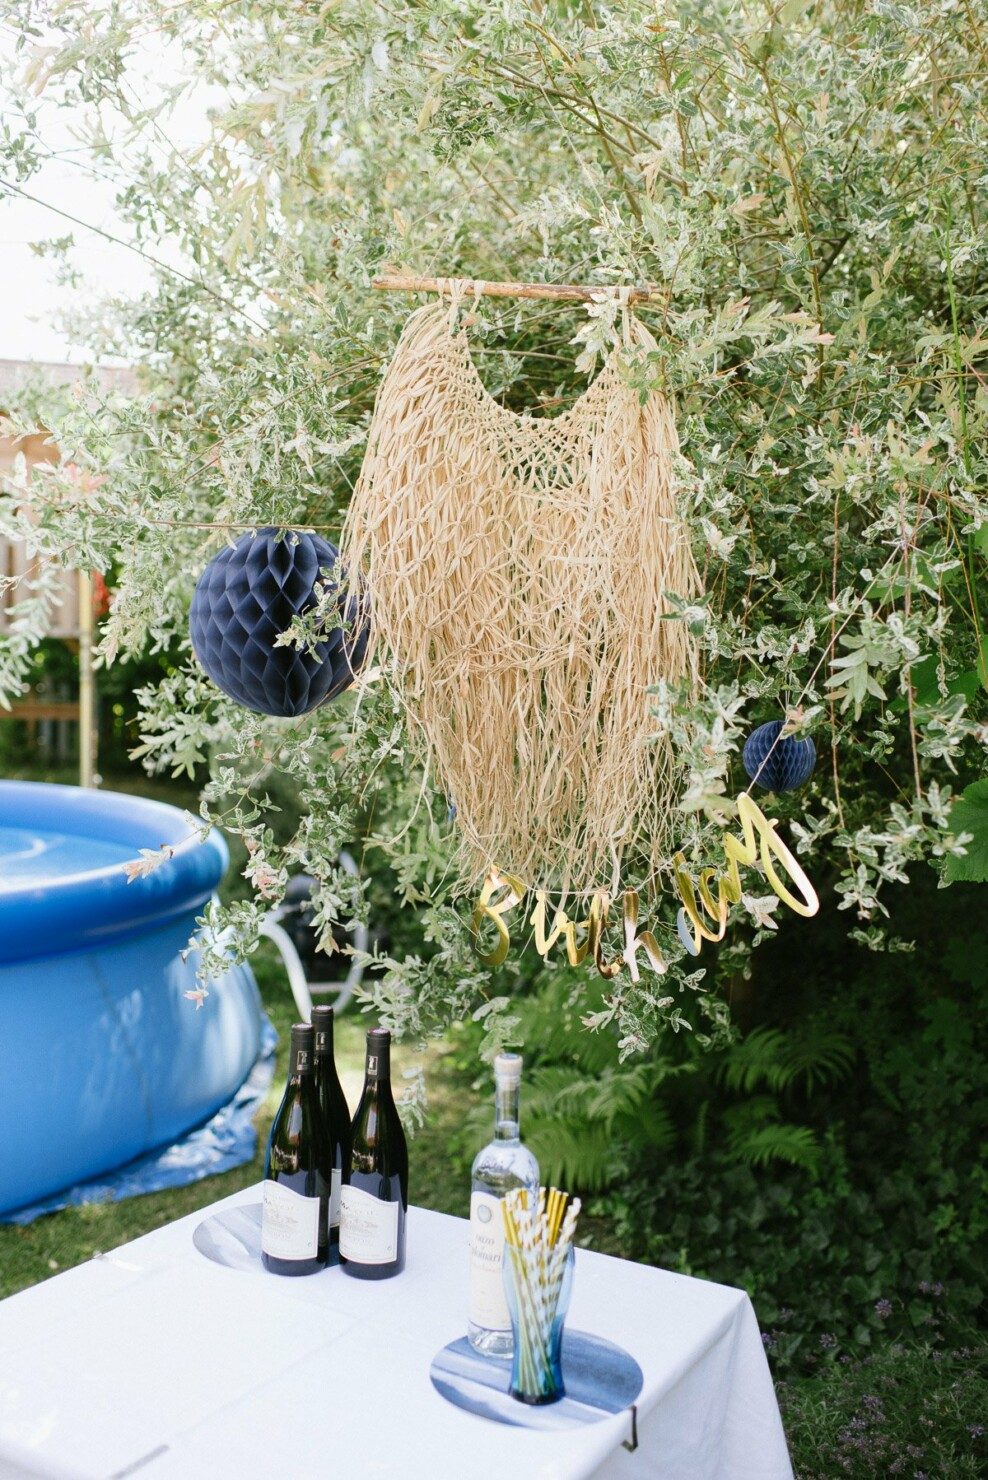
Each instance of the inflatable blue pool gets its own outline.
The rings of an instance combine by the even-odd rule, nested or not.
[[[183,995],[195,987],[196,956],[182,957],[196,922],[228,865],[227,845],[215,832],[203,842],[176,808],[132,796],[43,784],[0,781],[0,1156],[0,1214],[117,1167],[171,1141],[209,1117],[237,1091],[258,1056],[262,1010],[250,969],[236,965],[212,982],[202,1011]],[[129,883],[125,864],[165,843],[173,850],[167,861],[147,876]]]

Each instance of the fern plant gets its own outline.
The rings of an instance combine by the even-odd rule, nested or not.
[[[811,1127],[783,1121],[779,1104],[772,1095],[753,1096],[729,1108],[723,1114],[727,1148],[731,1159],[753,1167],[763,1167],[773,1162],[783,1162],[816,1172],[820,1149],[815,1133]]]
[[[580,1065],[548,1066],[534,1070],[528,1095],[530,1133],[527,1138],[539,1162],[545,1181],[589,1191],[599,1191],[626,1169],[628,1150],[641,1143],[659,1151],[670,1146],[677,1136],[670,1110],[655,1097],[663,1073],[651,1062],[632,1065],[611,1065],[597,1074]]]
[[[800,1107],[822,1087],[848,1076],[854,1061],[854,1048],[848,1036],[816,1021],[794,1030],[759,1025],[716,1056],[702,1054],[685,1038],[663,1040],[644,1058],[619,1062],[608,1033],[588,1033],[582,1023],[588,1007],[585,991],[562,971],[551,974],[543,990],[513,1001],[526,1058],[524,1122],[526,1139],[538,1158],[544,1180],[585,1192],[600,1192],[620,1180],[638,1163],[671,1155],[676,1146],[695,1154],[713,1137],[721,1141],[731,1160],[759,1169],[778,1162],[816,1172],[821,1148],[814,1128],[794,1118]],[[480,1135],[488,1112],[484,1107],[470,1128]]]
[[[550,972],[543,990],[512,1000],[526,1059],[523,1106],[523,1135],[538,1159],[543,1181],[583,1192],[599,1192],[626,1174],[630,1165],[645,1149],[666,1150],[675,1142],[678,1132],[673,1109],[662,1096],[665,1081],[695,1071],[697,1065],[656,1044],[648,1058],[618,1063],[614,1040],[606,1033],[588,1033],[582,1018],[600,1006],[602,988],[588,1000],[586,985],[564,971]],[[480,1106],[470,1115],[467,1130],[478,1145],[487,1128],[487,1095],[479,1095]]]
[[[820,1154],[820,1144],[813,1128],[783,1119],[783,1103],[791,1103],[799,1093],[808,1099],[819,1087],[847,1076],[853,1064],[854,1052],[850,1039],[836,1030],[811,1023],[796,1031],[786,1031],[774,1026],[758,1026],[732,1045],[715,1069],[714,1079],[739,1098],[721,1113],[730,1157],[754,1168],[780,1161],[815,1172]]]
[[[731,1046],[719,1065],[717,1076],[726,1089],[749,1094],[762,1085],[777,1094],[800,1086],[808,1096],[819,1086],[843,1077],[850,1071],[854,1055],[850,1040],[843,1033],[811,1023],[797,1032],[787,1032],[777,1027],[757,1026]]]

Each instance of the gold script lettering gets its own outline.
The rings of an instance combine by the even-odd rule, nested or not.
[[[643,950],[652,968],[659,974],[665,973],[667,966],[652,932],[646,930],[639,933],[637,929],[639,902],[638,892],[630,888],[623,893],[624,942],[623,961],[627,965],[633,982],[640,981],[637,957],[639,950]]]
[[[470,928],[477,954],[484,963],[493,967],[500,966],[506,958],[510,942],[509,931],[503,919],[504,914],[520,902],[526,891],[526,885],[515,876],[493,870],[486,879],[472,915]],[[480,932],[484,919],[489,919],[494,923],[497,933],[497,942],[491,951],[485,952],[480,945]],[[498,890],[505,890],[504,894],[495,899]]]
[[[561,909],[555,913],[551,932],[546,935],[546,917],[548,898],[546,891],[536,891],[536,906],[529,920],[533,927],[535,948],[544,959],[560,937],[565,939],[567,957],[570,965],[578,966],[585,958],[590,948],[588,922],[584,921],[580,927]],[[583,928],[587,933],[582,944],[577,944],[577,928]]]
[[[820,903],[808,876],[778,834],[776,822],[768,819],[747,792],[736,799],[741,836],[724,835],[725,871],[707,867],[698,873],[695,885],[681,851],[674,856],[674,884],[682,905],[678,919],[679,936],[688,953],[698,956],[703,941],[720,941],[725,935],[731,906],[742,902],[740,866],[751,867],[760,861],[767,882],[779,899],[797,914],[807,917],[817,914]],[[603,938],[611,901],[606,891],[598,891],[591,900],[586,920],[574,923],[562,909],[555,912],[551,928],[547,931],[549,902],[546,891],[536,891],[536,905],[530,918],[536,947],[543,959],[562,938],[570,965],[578,966],[590,955],[604,980],[612,980],[626,965],[634,982],[639,980],[638,954],[642,951],[657,974],[667,971],[667,964],[652,932],[638,930],[639,897],[631,888],[623,894],[624,945],[621,955],[609,961],[604,958]],[[504,916],[525,897],[526,885],[518,877],[492,869],[486,879],[469,925],[477,954],[486,965],[500,966],[506,958],[511,941]],[[498,938],[491,952],[483,951],[479,935],[485,919],[493,922]],[[583,941],[578,941],[578,931],[584,931]],[[786,875],[796,892],[786,885]]]
[[[681,854],[677,854],[675,877],[684,912],[694,927],[692,954],[698,955],[702,940],[720,940],[725,934],[729,904],[740,903],[742,892],[739,864],[750,867],[760,859],[769,885],[781,901],[798,914],[808,917],[818,913],[819,900],[807,876],[791,852],[778,835],[776,822],[770,821],[747,793],[742,793],[737,799],[738,817],[742,827],[742,837],[727,835],[723,842],[728,871],[717,879],[717,899],[713,897],[709,880],[717,876],[715,869],[702,870],[695,891]],[[773,862],[773,854],[801,894],[799,899],[783,883]],[[711,931],[704,923],[697,905],[697,893],[704,909],[717,923],[717,931]]]
[[[603,954],[603,934],[609,910],[610,900],[607,892],[599,891],[592,897],[588,918],[588,945],[600,975],[606,980],[610,980],[617,976],[623,966],[623,958],[617,958],[609,962],[605,961]]]

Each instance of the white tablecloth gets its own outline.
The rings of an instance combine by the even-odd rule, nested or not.
[[[568,1323],[624,1345],[643,1368],[645,1383],[637,1405],[638,1449],[629,1453],[621,1444],[632,1435],[630,1412],[561,1432],[544,1433],[496,1424],[451,1407],[433,1390],[428,1371],[436,1350],[463,1334],[467,1297],[467,1223],[416,1208],[409,1214],[407,1267],[402,1277],[377,1283],[352,1280],[337,1269],[295,1280],[223,1268],[197,1253],[191,1235],[208,1210],[260,1199],[254,1187],[0,1303],[0,1480],[35,1475],[87,1480],[348,1480],[645,1480],[790,1480],[792,1471],[754,1312],[744,1292],[580,1250]]]

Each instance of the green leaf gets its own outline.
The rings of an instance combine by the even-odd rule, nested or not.
[[[728,1143],[731,1154],[751,1167],[764,1167],[779,1161],[815,1172],[819,1160],[820,1149],[813,1131],[808,1127],[785,1123],[776,1123],[742,1130],[728,1136]]]
[[[804,1036],[767,1026],[757,1026],[727,1051],[718,1072],[723,1083],[732,1091],[748,1095],[763,1084],[774,1092],[781,1092],[800,1084],[805,1093],[811,1094],[818,1085],[847,1076],[853,1063],[853,1046],[843,1034],[813,1022]]]
[[[952,834],[967,833],[974,835],[972,841],[966,844],[966,851],[963,856],[951,854],[946,859],[946,878],[948,882],[988,882],[988,779],[981,779],[969,785],[958,800],[954,802],[950,814],[950,826]]]
[[[936,656],[929,656],[912,666],[911,673],[917,703],[924,707],[934,706],[941,698],[937,678],[938,663]],[[963,694],[966,699],[973,699],[979,686],[979,671],[972,668],[960,673],[947,682],[947,695]],[[905,698],[898,698],[891,707],[899,713],[907,708]],[[988,639],[982,639],[984,650],[988,656]]]

